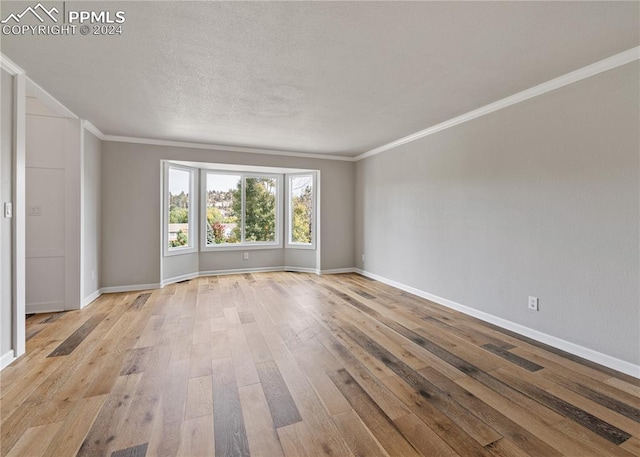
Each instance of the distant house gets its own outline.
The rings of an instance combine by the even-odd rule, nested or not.
[[[189,224],[187,223],[175,223],[171,224],[172,223],[168,224],[168,241],[173,241],[177,239],[177,235],[179,231],[181,231],[186,234],[188,235],[189,228]]]
[[[234,223],[220,223],[220,224],[223,228],[223,234],[225,238],[229,238],[233,233],[234,228],[236,228],[238,224]],[[208,230],[212,229],[212,225],[208,224]],[[180,224],[175,224],[178,225]]]

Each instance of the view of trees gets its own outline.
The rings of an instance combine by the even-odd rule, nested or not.
[[[209,191],[207,197],[208,201],[207,210],[207,244],[239,243],[242,239],[242,220],[244,216],[246,242],[261,242],[276,241],[276,188],[277,182],[275,178],[246,177],[245,182],[245,206],[244,215],[242,207],[242,179],[238,180],[236,188],[228,192],[214,191]]]
[[[301,189],[295,189],[296,178],[294,178],[292,184],[293,189],[291,205],[292,209],[291,224],[291,241],[295,243],[311,243],[312,239],[312,213],[313,209],[312,202],[312,189],[309,182]]]
[[[231,218],[225,218],[219,208],[211,206],[207,206],[207,244],[218,244],[230,241],[225,241],[225,227],[222,223],[226,220]]]
[[[241,215],[235,213],[232,209],[232,202],[234,198],[235,191],[231,190],[227,191],[223,191],[207,190],[207,221],[206,225],[207,233],[207,244],[239,243],[241,239],[229,231],[229,227],[233,227],[240,224],[241,219]],[[237,197],[240,198],[239,192]]]
[[[189,217],[189,197],[188,193],[182,192],[179,194],[169,194],[169,224],[187,224]],[[169,245],[171,248],[184,246],[188,245],[188,234],[181,230],[177,231],[177,238],[169,241]]]
[[[245,241],[250,242],[268,242],[276,240],[276,186],[277,182],[275,178],[246,178],[245,183]],[[233,207],[235,213],[241,211],[239,199],[234,198]],[[240,228],[236,227],[233,232],[240,234]],[[239,189],[237,192],[239,197]]]
[[[177,233],[177,237],[175,240],[171,240],[169,243],[170,247],[179,247],[188,245],[188,235],[180,229]]]

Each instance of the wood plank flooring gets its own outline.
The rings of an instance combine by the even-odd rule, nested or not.
[[[355,274],[321,276],[293,273],[264,273],[202,278],[151,291],[105,295],[82,311],[30,316],[27,320],[27,354],[0,373],[0,448],[2,456],[96,456],[119,457],[170,456],[337,456],[515,456],[628,457],[640,455],[640,381]]]

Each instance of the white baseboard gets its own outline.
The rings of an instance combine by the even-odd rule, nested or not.
[[[288,266],[284,266],[281,271],[288,272],[308,273],[313,274],[319,274],[319,270],[315,268],[301,267]]]
[[[334,269],[322,270],[321,269],[320,274],[324,275],[326,274],[330,275],[333,274],[354,273],[360,273],[360,270],[356,268],[340,268],[338,269]]]
[[[279,266],[275,267],[266,267],[254,268],[240,269],[224,270],[202,271],[200,273],[200,277],[211,276],[252,273],[269,272],[296,272],[316,274],[320,273],[316,268],[288,266]]]
[[[200,277],[212,276],[227,275],[242,274],[249,273],[270,272],[274,272],[283,271],[284,267],[280,266],[276,267],[262,267],[254,268],[234,269],[220,270],[200,271],[199,274]]]
[[[59,312],[68,310],[65,305],[65,301],[57,301],[53,302],[46,302],[38,303],[26,304],[26,314],[33,314],[55,312]],[[103,289],[99,289],[86,297],[81,301],[80,308],[81,309],[94,301],[104,293]]]
[[[161,287],[171,284],[196,278],[200,276],[200,272],[193,272],[195,273],[191,273],[174,277],[166,279],[162,281]]]
[[[230,275],[265,272],[278,272],[285,271],[318,274],[318,270],[314,268],[303,267],[283,266],[279,267],[262,267],[252,268],[236,269],[216,270],[202,271],[179,276],[167,279],[162,282],[162,287],[174,283],[199,277],[217,276],[224,275]]]
[[[81,304],[81,308],[83,308],[90,304],[102,295],[103,293],[102,289],[99,289],[94,292],[83,299]]]
[[[640,366],[599,352],[594,350],[510,321],[429,293],[361,269],[354,269],[357,273],[423,298],[506,329],[577,356],[640,379]]]
[[[321,271],[315,268],[288,266],[277,266],[273,267],[265,267],[201,271],[187,274],[165,279],[159,284],[148,284],[104,287],[88,297],[83,302],[83,307],[90,303],[104,293],[110,293],[129,292],[154,289],[162,288],[167,285],[182,281],[193,279],[200,277],[228,275],[267,272],[279,272],[286,271],[307,273],[314,274],[334,274],[360,272],[360,270],[353,268],[346,268],[326,270]]]
[[[26,314],[33,314],[54,312],[58,312],[65,311],[65,301],[53,301],[51,302],[31,303],[25,305]]]
[[[162,287],[162,285],[158,283],[151,284],[140,284],[136,285],[116,286],[104,287],[101,289],[102,293],[111,293],[130,292],[147,290],[158,289]]]
[[[281,267],[275,267],[253,268],[244,269],[224,270],[217,270],[200,272],[200,277],[208,276],[251,273],[268,272],[277,272],[282,271],[297,272],[315,274],[330,274],[351,273],[358,272],[358,270],[354,268],[346,268],[326,270],[319,270],[315,268],[287,266],[283,266]]]
[[[13,350],[13,349],[8,352],[0,357],[0,370],[4,369],[6,367],[11,364],[11,363],[17,359]]]
[[[129,292],[156,289],[162,288],[167,285],[182,281],[193,279],[200,277],[241,274],[250,273],[290,271],[310,273],[318,274],[318,270],[314,268],[283,266],[265,267],[233,269],[201,271],[187,274],[165,279],[160,284],[146,284],[122,286],[116,286],[104,287],[97,292],[99,292],[89,303],[103,293],[112,293]],[[355,271],[352,269],[344,269],[345,271]],[[338,272],[338,270],[329,270],[332,271]],[[92,296],[88,297],[85,301],[94,295],[93,293]]]

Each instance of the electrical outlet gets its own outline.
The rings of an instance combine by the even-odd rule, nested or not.
[[[32,206],[34,207],[29,207],[28,212],[28,216],[41,216],[42,214],[42,208],[39,206]]]
[[[362,262],[366,261],[365,260],[365,256],[363,253],[361,257],[362,258]]]
[[[4,205],[4,217],[7,218],[11,218],[12,216],[12,203],[10,202],[5,202]]]
[[[95,270],[92,270],[91,273],[91,279],[94,280],[95,280],[96,275],[95,274]]]
[[[243,257],[244,260],[249,260],[249,254],[248,252],[244,252]]]
[[[529,296],[528,301],[528,307],[530,310],[539,311],[538,300],[538,298],[536,297]]]

